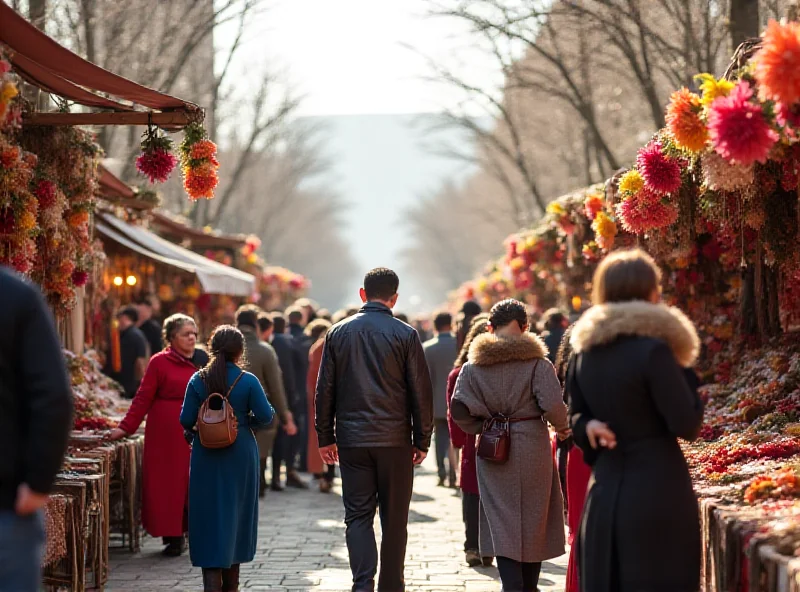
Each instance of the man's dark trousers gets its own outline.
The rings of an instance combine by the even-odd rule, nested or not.
[[[447,418],[441,419],[438,418],[434,420],[435,436],[435,445],[438,470],[438,474],[440,481],[444,481],[449,478],[451,487],[456,485],[456,478],[455,467],[449,466],[449,472],[446,463],[449,465],[449,455],[450,444],[449,427]]]
[[[373,526],[376,506],[380,512],[382,539],[380,554],[381,570],[378,583],[378,592],[400,592],[404,590],[404,566],[406,550],[408,515],[413,485],[412,447],[401,447],[345,448],[339,449],[339,455],[345,511],[346,538],[354,584],[353,591],[373,591],[378,562],[378,553]]]

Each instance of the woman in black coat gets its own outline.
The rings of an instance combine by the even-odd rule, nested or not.
[[[678,310],[659,303],[660,271],[648,254],[638,250],[613,253],[600,264],[594,277],[593,306],[576,324],[570,340],[577,355],[570,364],[567,381],[571,397],[571,414],[575,443],[580,446],[593,470],[593,479],[586,499],[579,538],[580,579],[583,592],[696,592],[699,587],[701,552],[699,515],[689,471],[676,438],[696,439],[702,424],[703,407],[687,370],[698,356],[699,340],[691,322]]]

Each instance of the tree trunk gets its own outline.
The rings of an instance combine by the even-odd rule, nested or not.
[[[731,0],[729,15],[729,28],[731,37],[732,45],[734,49],[748,39],[758,37],[760,32],[759,9],[759,0]]]

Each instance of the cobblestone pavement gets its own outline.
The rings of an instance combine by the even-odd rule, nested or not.
[[[311,491],[288,490],[280,493],[269,493],[260,506],[258,547],[254,561],[241,567],[241,590],[310,591],[350,591],[351,579],[345,544],[341,491],[338,487],[329,495],[320,494],[312,485]],[[410,517],[406,572],[407,591],[477,592],[501,590],[496,568],[469,569],[464,562],[460,498],[452,490],[436,487],[435,463],[429,459],[417,473]],[[110,577],[106,589],[113,592],[144,592],[170,590],[202,590],[201,570],[191,566],[188,555],[178,558],[165,558],[160,555],[161,541],[145,537],[142,552],[136,555],[112,547],[110,565]],[[539,588],[542,592],[564,590],[567,555],[544,564]],[[376,521],[376,532],[381,532]]]

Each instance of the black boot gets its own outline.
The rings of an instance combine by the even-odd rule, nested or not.
[[[234,564],[228,569],[222,569],[222,592],[238,592],[239,588],[239,572],[240,564]]]
[[[222,576],[223,570],[214,568],[204,568],[202,569],[204,592],[223,592],[222,581]]]

